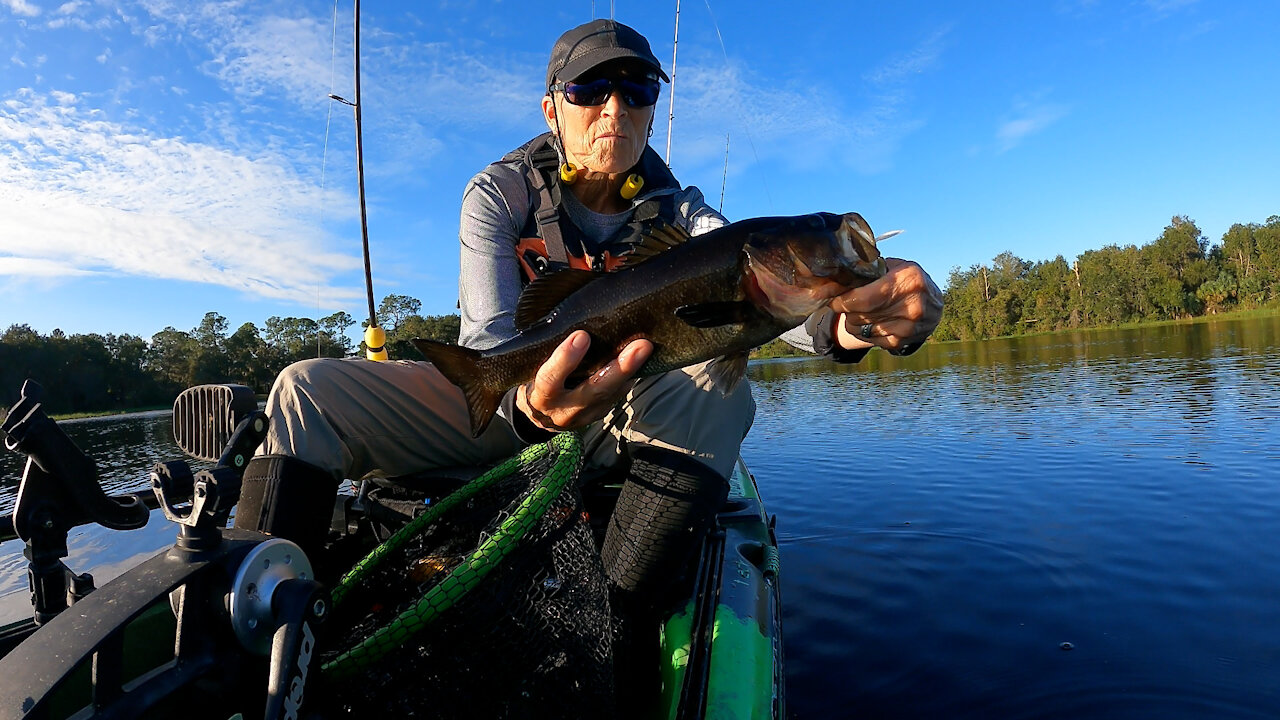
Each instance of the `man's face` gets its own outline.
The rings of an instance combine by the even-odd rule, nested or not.
[[[576,79],[575,85],[589,87],[594,83],[613,80],[613,86],[601,105],[575,105],[567,99],[564,92],[554,92],[554,100],[544,97],[543,108],[548,125],[554,133],[558,129],[568,161],[579,167],[595,172],[615,174],[625,172],[638,162],[647,144],[648,134],[654,115],[655,105],[637,106],[628,103],[627,99],[637,102],[637,95],[619,87],[618,81],[628,81],[641,84],[656,83],[647,70],[641,67],[605,64]]]

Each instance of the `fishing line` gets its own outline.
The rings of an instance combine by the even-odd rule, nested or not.
[[[704,0],[709,15],[721,47],[726,69],[730,69],[730,63],[723,37],[708,0]],[[746,113],[739,113],[743,117],[742,126],[754,158],[757,164],[761,163],[746,119]],[[759,185],[764,190],[771,212],[773,208],[771,193],[769,189],[768,175],[766,174]],[[726,163],[726,175],[727,173],[727,161]]]
[[[332,103],[327,103],[326,121],[322,154],[322,161],[320,181],[320,225],[324,228],[324,216],[327,158],[327,151],[330,135],[332,111]],[[336,73],[336,41],[338,17],[338,0],[334,0],[333,25],[331,40],[331,56],[330,95],[333,94],[334,80]],[[321,312],[320,292],[321,284],[318,280],[316,292],[316,309],[318,319]],[[317,357],[321,356],[321,330],[317,321]]]

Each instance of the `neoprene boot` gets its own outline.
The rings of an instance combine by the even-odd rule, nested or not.
[[[241,496],[235,512],[235,528],[260,531],[297,543],[314,563],[328,535],[339,484],[329,472],[291,456],[267,455],[253,457],[247,466],[242,482]]]
[[[644,596],[655,606],[663,604],[663,596],[686,577],[702,538],[728,495],[728,481],[704,464],[687,455],[670,450],[648,446],[632,446],[630,470],[609,523],[601,552],[605,573],[614,588],[625,595]]]
[[[647,446],[632,446],[630,469],[608,525],[601,553],[615,619],[613,655],[615,675],[615,694],[618,716],[624,720],[651,716],[660,686],[658,624],[664,611],[688,584],[700,543],[728,494],[728,481],[697,460],[678,452]]]

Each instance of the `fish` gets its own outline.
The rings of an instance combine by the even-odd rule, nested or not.
[[[645,337],[655,345],[652,353],[637,375],[643,378],[713,359],[708,368],[715,387],[727,395],[745,375],[748,352],[797,326],[837,296],[882,277],[888,269],[875,244],[895,232],[876,237],[860,213],[821,213],[797,216],[753,218],[731,223],[693,238],[678,225],[662,224],[646,233],[612,273],[567,268],[535,280],[520,295],[515,314],[516,336],[484,351],[425,339],[413,339],[415,346],[466,398],[473,437],[486,430],[508,389],[530,381],[552,353],[574,330],[585,330],[591,337],[589,350],[566,385],[579,384],[618,355],[629,342]]]

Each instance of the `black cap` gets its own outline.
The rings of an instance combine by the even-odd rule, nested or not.
[[[651,67],[663,80],[670,81],[653,53],[647,40],[633,28],[611,19],[598,19],[567,31],[558,39],[553,48],[547,70],[546,84],[549,89],[557,80],[570,81],[603,63],[620,59],[633,59]]]

